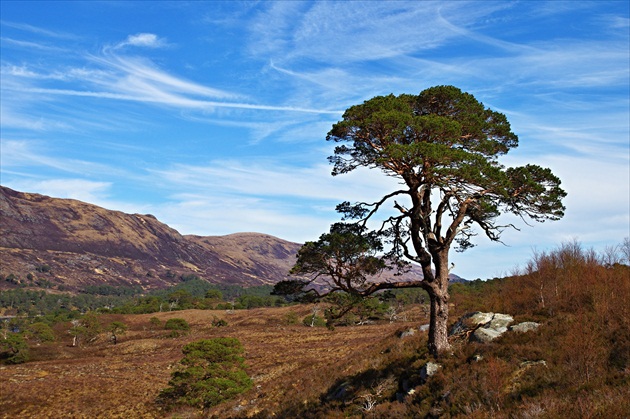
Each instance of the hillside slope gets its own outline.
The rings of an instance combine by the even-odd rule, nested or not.
[[[55,287],[61,285],[63,289],[79,289],[89,285],[139,285],[146,289],[165,287],[181,281],[180,276],[194,274],[212,282],[245,285],[271,284],[286,278],[300,245],[263,234],[243,233],[219,237],[185,236],[150,215],[130,214],[109,210],[76,200],[51,198],[43,195],[18,192],[0,185],[0,256],[2,263],[0,270],[3,279],[12,275],[13,281],[0,281],[0,287],[5,288],[19,282],[29,285],[33,282]]]

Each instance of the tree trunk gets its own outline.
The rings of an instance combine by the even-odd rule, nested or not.
[[[434,288],[429,292],[430,302],[430,323],[428,341],[428,347],[431,354],[437,358],[450,352],[450,346],[448,340],[448,302],[449,298],[448,291],[442,293],[439,289],[437,293]]]
[[[434,259],[436,270],[436,276],[434,280],[427,289],[430,299],[430,320],[428,348],[431,354],[437,358],[449,354],[451,350],[448,340],[448,316],[449,306],[448,277],[449,273],[448,266],[448,252],[446,251],[437,255]]]

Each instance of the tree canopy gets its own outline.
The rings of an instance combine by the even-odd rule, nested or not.
[[[401,236],[405,221],[413,222],[413,229],[421,229],[420,240],[412,243],[418,254],[408,258],[422,264],[420,259],[431,254],[431,248],[449,247],[455,239],[462,249],[472,246],[470,239],[474,234],[471,228],[475,224],[492,240],[499,240],[501,231],[507,226],[496,225],[497,217],[503,212],[508,212],[537,221],[556,220],[563,216],[564,210],[561,200],[566,194],[560,187],[560,180],[547,169],[534,165],[506,169],[497,159],[518,145],[518,137],[513,133],[505,115],[486,108],[471,95],[451,86],[437,86],[421,92],[418,96],[406,95],[377,97],[350,108],[344,113],[343,120],[335,124],[326,139],[339,144],[329,159],[333,166],[333,175],[347,173],[359,167],[377,168],[388,175],[400,178],[404,187],[387,195],[377,202],[352,204],[347,201],[337,207],[346,219],[368,220],[387,200],[400,196],[409,198],[410,207],[394,203],[401,216],[387,220],[395,229],[394,234]],[[408,241],[404,240],[396,244],[403,246]],[[444,224],[448,216],[451,223]]]

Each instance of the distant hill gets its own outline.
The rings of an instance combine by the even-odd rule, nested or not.
[[[4,278],[12,274],[28,285],[27,274],[50,281],[52,285],[61,285],[69,289],[80,289],[88,285],[139,285],[146,289],[161,288],[181,282],[181,275],[196,275],[214,283],[233,284],[248,286],[274,283],[285,278],[295,259],[295,254],[301,245],[263,234],[241,233],[218,237],[183,236],[151,215],[129,214],[109,210],[76,200],[51,198],[43,195],[19,192],[0,186],[0,257],[2,261],[0,273]],[[11,284],[0,280],[0,288]]]
[[[53,198],[37,194],[20,192],[0,186],[0,280],[0,288],[13,287],[19,282],[24,285],[79,290],[89,285],[115,285],[140,286],[145,289],[163,288],[181,282],[181,276],[196,275],[212,283],[248,286],[273,284],[286,278],[301,244],[258,233],[240,233],[223,236],[208,236],[182,235],[151,215],[131,214],[109,210],[76,200]],[[416,278],[422,273],[415,269],[411,274]],[[462,279],[453,275],[455,281]]]

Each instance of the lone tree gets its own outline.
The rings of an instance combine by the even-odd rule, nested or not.
[[[107,329],[110,333],[111,335],[110,340],[114,343],[112,344],[117,344],[118,338],[118,336],[125,334],[128,328],[128,326],[124,323],[119,321],[115,321],[111,323],[110,324]]]
[[[500,241],[501,233],[513,224],[499,225],[497,218],[502,213],[512,213],[522,218],[540,222],[559,219],[565,214],[562,198],[566,196],[559,179],[548,169],[535,165],[507,168],[498,162],[498,157],[518,146],[518,138],[512,131],[505,115],[488,109],[471,95],[453,86],[436,86],[423,91],[419,95],[379,96],[348,109],[327,135],[327,141],[338,143],[329,161],[334,165],[333,176],[350,172],[361,167],[376,169],[399,180],[401,187],[372,202],[342,203],[336,207],[345,222],[336,224],[316,242],[308,242],[300,250],[292,274],[311,275],[309,280],[287,281],[278,285],[285,291],[308,290],[308,285],[318,278],[323,278],[330,286],[327,292],[344,292],[364,297],[384,289],[422,287],[430,297],[429,351],[436,357],[450,350],[447,338],[449,254],[451,248],[461,252],[475,245],[470,240],[481,231],[492,241]],[[398,274],[410,262],[420,264],[424,278],[413,281],[390,280],[382,282],[373,281],[374,276],[392,269]]]

